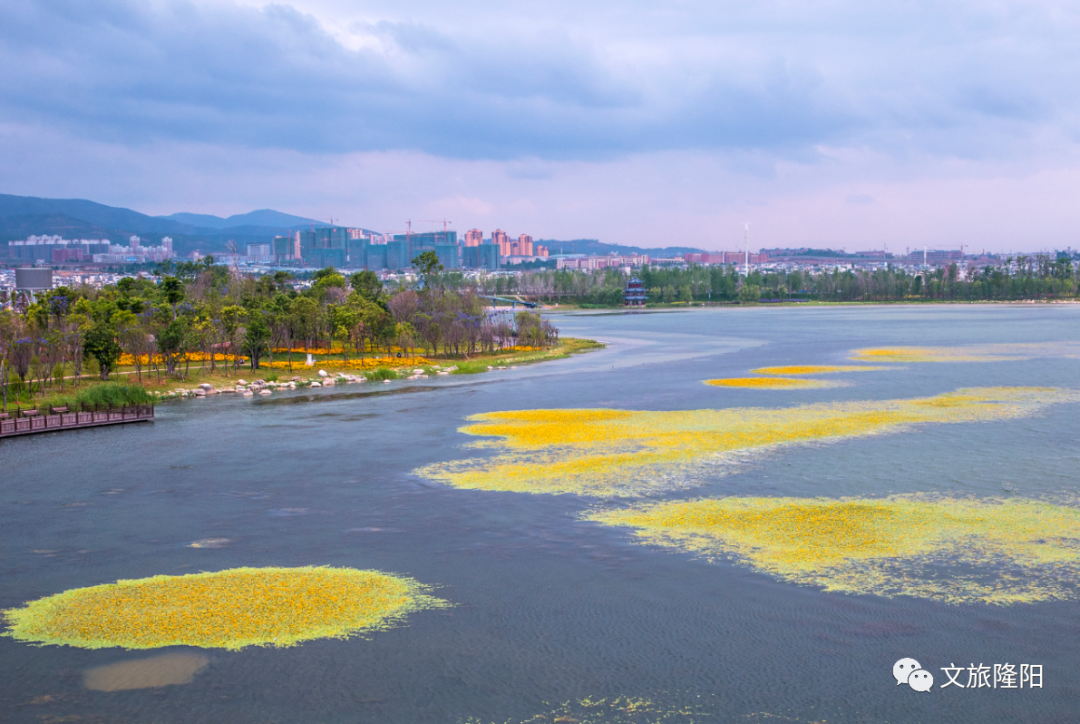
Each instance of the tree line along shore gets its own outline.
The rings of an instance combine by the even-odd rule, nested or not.
[[[898,267],[870,270],[837,269],[776,271],[754,270],[744,276],[735,265],[670,267],[646,266],[631,273],[643,282],[648,304],[781,302],[795,299],[818,302],[967,302],[1046,300],[1077,300],[1080,283],[1080,266],[1067,256],[1024,255],[1006,259],[1002,266],[964,267],[954,263],[946,267],[915,272]],[[488,277],[480,283],[484,293],[499,295],[520,295],[540,302],[587,307],[623,306],[623,294],[630,275],[615,267],[592,271],[563,270],[527,271],[515,276]],[[463,286],[471,282],[459,273],[452,278]]]
[[[451,374],[469,374],[557,358],[602,345],[587,340],[561,339],[557,328],[535,311],[493,312],[477,288],[448,284],[436,258],[417,257],[419,283],[410,288],[388,289],[372,271],[361,271],[347,277],[330,267],[315,273],[311,284],[302,289],[287,271],[256,278],[234,274],[229,268],[211,263],[177,265],[157,280],[129,277],[101,289],[62,287],[49,291],[23,310],[0,310],[0,382],[4,408],[55,405],[78,409],[141,403],[164,396],[188,396],[225,389],[251,391],[251,384],[238,384],[241,376],[257,381],[255,392],[290,387]]]

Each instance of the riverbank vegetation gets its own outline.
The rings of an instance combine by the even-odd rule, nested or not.
[[[633,272],[643,283],[650,304],[718,302],[738,303],[783,302],[795,299],[820,302],[880,302],[1009,301],[1077,298],[1080,269],[1069,256],[1032,255],[1007,258],[1002,266],[951,265],[930,271],[913,272],[896,267],[873,270],[824,269],[820,271],[754,271],[744,277],[737,266],[646,267]],[[526,272],[514,277],[492,277],[482,282],[484,293],[508,296],[517,295],[540,302],[602,307],[623,306],[623,291],[630,276],[617,268],[592,271],[550,270]]]
[[[188,263],[164,269],[160,281],[129,277],[102,289],[62,287],[48,292],[24,310],[0,310],[0,383],[5,411],[9,400],[19,404],[51,395],[68,395],[88,377],[106,382],[122,372],[129,382],[162,389],[196,377],[233,377],[264,369],[289,375],[311,369],[312,364],[330,369],[360,372],[432,365],[434,360],[459,360],[469,368],[486,361],[485,368],[510,355],[531,362],[560,347],[559,331],[536,311],[492,311],[476,286],[447,286],[435,255],[421,255],[414,261],[421,279],[414,288],[387,289],[375,273],[364,270],[347,277],[328,267],[315,273],[312,285],[301,289],[286,271],[258,278],[241,276],[221,265]]]

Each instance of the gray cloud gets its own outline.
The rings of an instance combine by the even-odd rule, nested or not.
[[[688,3],[677,5],[549,2],[518,9],[535,22],[517,23],[504,4],[406,5],[416,16],[373,5],[367,12],[381,14],[346,23],[356,42],[344,46],[319,18],[284,4],[255,8],[227,3],[42,0],[7,0],[0,13],[0,122],[32,123],[82,137],[129,145],[173,141],[314,152],[409,150],[456,158],[602,159],[633,153],[679,150],[761,151],[806,162],[819,146],[860,146],[897,154],[917,152],[964,158],[1023,154],[1025,141],[1041,129],[1075,128],[1078,14],[1062,8],[958,1],[931,6],[896,3],[867,8],[857,3]]]

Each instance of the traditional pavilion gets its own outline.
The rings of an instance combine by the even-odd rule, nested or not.
[[[645,306],[647,295],[642,281],[635,276],[630,279],[624,292],[624,304],[628,307],[641,307]]]

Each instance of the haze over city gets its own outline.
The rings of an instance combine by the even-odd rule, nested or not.
[[[913,248],[925,246],[997,251],[1076,248],[1080,208],[1074,199],[1080,172],[1077,76],[1080,9],[1075,3],[1031,2],[856,3],[852,2],[495,3],[301,1],[269,5],[226,1],[73,3],[56,0],[8,0],[0,9],[0,193],[87,199],[152,214],[205,213],[226,216],[264,208],[388,232],[403,231],[407,220],[450,218],[456,228],[511,229],[548,239],[593,238],[616,244],[741,249],[744,220],[751,222],[751,247]]]

